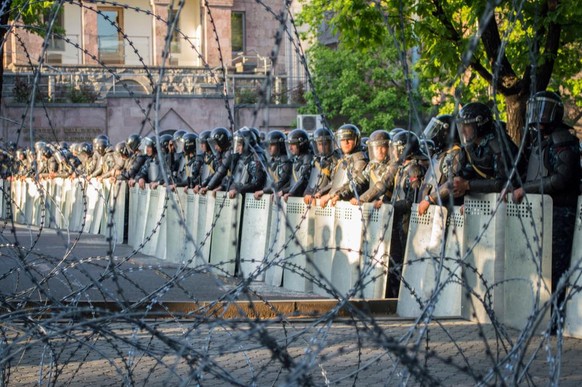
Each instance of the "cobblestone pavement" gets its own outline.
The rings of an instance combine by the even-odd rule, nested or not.
[[[47,325],[46,330],[35,337],[23,335],[25,326],[5,327],[4,368],[7,385],[12,386],[47,384],[81,386],[117,386],[124,383],[149,386],[202,385],[425,385],[500,385],[504,384],[547,385],[555,372],[559,372],[560,385],[579,386],[582,382],[580,363],[582,356],[582,344],[579,339],[534,336],[529,343],[513,346],[518,340],[516,330],[504,337],[493,327],[460,320],[442,320],[419,328],[410,321],[384,318],[364,321],[337,320],[333,323],[303,320],[282,322],[266,321],[221,321],[200,323],[195,321],[149,321],[140,329],[138,322],[131,324],[89,321],[74,324],[58,323]],[[560,358],[556,354],[558,343],[563,346]]]

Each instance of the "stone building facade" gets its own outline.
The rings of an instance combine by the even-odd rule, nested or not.
[[[275,45],[275,34],[282,29],[278,17],[285,2],[273,0],[186,0],[181,4],[164,0],[124,0],[123,4],[73,0],[64,3],[57,16],[47,17],[45,27],[56,26],[46,40],[17,26],[6,38],[4,54],[5,73],[2,94],[3,131],[4,139],[13,139],[19,132],[21,140],[30,140],[35,134],[52,133],[83,135],[83,128],[87,128],[87,136],[101,129],[113,139],[122,139],[137,130],[145,134],[154,130],[177,129],[203,130],[217,126],[252,126],[283,129],[293,126],[297,106],[293,90],[305,87],[305,76],[301,58],[295,53],[299,43],[292,27],[288,26],[280,46]],[[268,104],[257,111],[258,90],[265,81],[266,74],[272,74],[272,97]],[[292,15],[299,11],[299,2],[293,2]],[[33,104],[31,93],[33,83],[36,91]],[[277,60],[270,60],[274,51]]]

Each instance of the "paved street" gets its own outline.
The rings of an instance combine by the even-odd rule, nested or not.
[[[579,386],[582,381],[582,373],[579,366],[582,350],[581,340],[564,339],[561,359],[556,358],[556,339],[536,336],[526,346],[523,342],[513,348],[524,352],[509,353],[510,341],[516,343],[515,331],[505,338],[498,337],[491,325],[480,327],[476,323],[454,320],[431,323],[422,335],[411,322],[392,319],[380,319],[354,322],[340,320],[331,324],[312,321],[289,321],[285,324],[269,322],[185,321],[141,321],[147,329],[140,329],[137,324],[85,322],[74,325],[52,325],[41,338],[21,337],[19,343],[9,346],[15,357],[10,360],[9,385],[32,385],[52,380],[58,385],[106,385],[117,386],[123,382],[152,386],[187,385],[328,385],[399,385],[406,382],[410,385],[448,385],[503,384],[502,377],[506,384],[547,385],[556,369],[552,369],[553,364],[560,364],[560,386]],[[13,326],[12,337],[23,326]]]
[[[1,350],[0,364],[5,386],[43,385],[102,386],[137,385],[160,386],[189,385],[451,385],[500,384],[547,385],[553,381],[578,387],[582,382],[582,371],[579,366],[582,355],[582,342],[577,339],[526,335],[499,325],[482,325],[462,320],[443,320],[417,324],[394,315],[394,300],[362,305],[355,302],[340,306],[333,300],[317,301],[320,297],[256,283],[241,288],[241,279],[229,279],[139,254],[126,245],[118,245],[109,256],[103,252],[111,248],[103,236],[83,235],[75,242],[76,235],[59,235],[53,230],[39,230],[20,226],[14,232],[4,227],[0,264],[1,313],[0,320]]]

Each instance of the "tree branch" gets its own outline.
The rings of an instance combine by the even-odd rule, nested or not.
[[[494,74],[497,73],[496,86],[502,94],[506,95],[509,93],[517,93],[519,88],[515,87],[518,83],[518,78],[513,69],[504,51],[501,55],[500,50],[502,44],[496,19],[495,18],[494,13],[492,13],[481,27],[482,27],[481,41],[482,41],[485,52],[490,62]],[[495,69],[499,70],[496,73]]]

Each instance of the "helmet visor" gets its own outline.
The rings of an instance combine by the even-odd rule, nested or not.
[[[314,153],[317,157],[325,157],[329,156],[333,153],[335,149],[333,140],[331,136],[320,136],[312,140],[312,146]]]
[[[381,162],[389,159],[390,146],[390,142],[386,138],[381,140],[369,140],[367,145],[369,157],[371,161],[376,161]]]
[[[529,100],[527,107],[526,118],[528,126],[532,125],[548,123],[553,123],[562,117],[558,117],[558,113],[561,109],[562,105],[560,102],[550,98],[538,96]]]
[[[440,135],[441,133],[448,132],[448,127],[449,125],[439,120],[434,116],[427,125],[423,132],[423,136],[427,139],[432,139]]]

